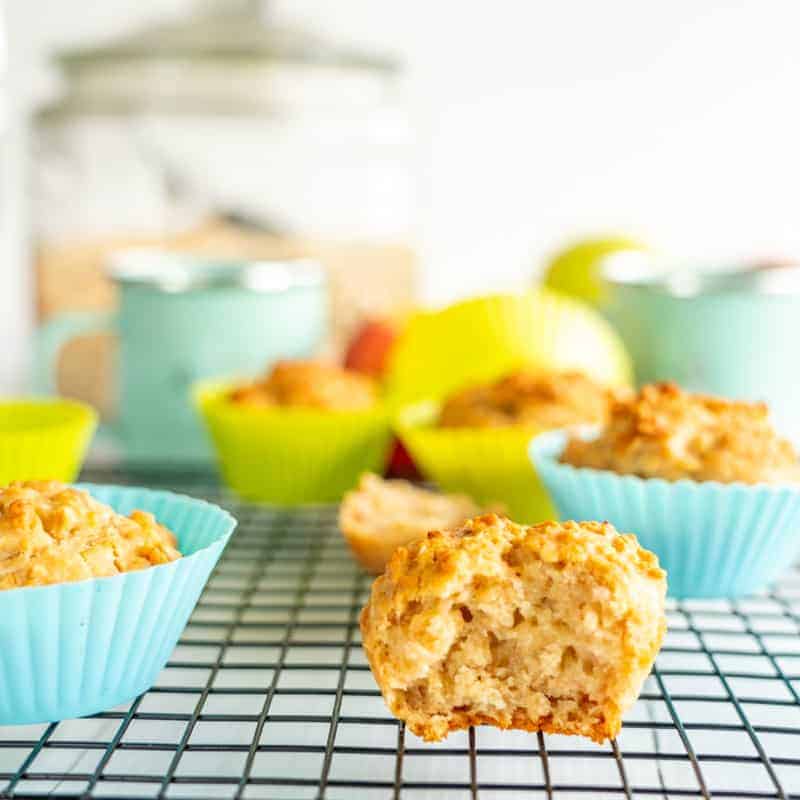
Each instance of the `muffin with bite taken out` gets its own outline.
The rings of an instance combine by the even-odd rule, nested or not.
[[[376,580],[360,619],[364,647],[374,676],[389,708],[415,734],[429,741],[442,740],[449,732],[479,724],[588,737],[598,742],[618,735],[623,716],[635,701],[667,631],[664,607],[666,579],[656,557],[639,546],[634,536],[619,534],[610,524],[597,522],[548,522],[526,527],[489,513],[448,530],[435,531],[394,553],[384,574]]]

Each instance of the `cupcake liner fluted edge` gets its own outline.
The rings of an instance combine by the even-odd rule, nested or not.
[[[707,481],[648,479],[606,471],[572,466],[558,461],[566,441],[565,432],[550,432],[536,437],[530,442],[529,453],[562,519],[607,520],[621,531],[634,533],[644,547],[655,552],[668,575],[668,594],[677,599],[700,598],[737,598],[763,590],[783,572],[800,555],[800,487],[788,484],[750,484]]]
[[[358,477],[365,471],[382,472],[387,460],[392,439],[391,412],[383,403],[364,411],[336,412],[295,408],[241,408],[227,400],[230,383],[206,383],[195,388],[194,398],[214,445],[221,474],[225,483],[239,495],[250,501],[289,506],[336,502],[357,483]]]
[[[126,487],[87,484],[78,486],[124,515],[135,509],[149,511],[176,534],[183,557],[173,562],[115,576],[47,586],[13,589],[0,592],[0,725],[48,722],[93,714],[130,701],[150,687],[167,662],[210,575],[236,526],[233,516],[208,502],[168,492]]]

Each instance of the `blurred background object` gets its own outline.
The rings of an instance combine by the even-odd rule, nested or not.
[[[642,244],[682,261],[716,265],[798,257],[800,234],[795,218],[800,110],[791,100],[800,79],[800,59],[792,36],[800,21],[800,7],[788,0],[776,0],[767,15],[758,1],[695,3],[684,0],[655,8],[624,0],[595,7],[573,0],[559,4],[393,3],[364,0],[109,0],[74,11],[69,4],[32,0],[6,4],[8,70],[4,77],[3,216],[4,269],[0,271],[0,325],[7,344],[0,356],[0,392],[29,388],[34,324],[70,311],[113,311],[119,299],[106,265],[116,250],[143,247],[234,261],[312,258],[328,271],[333,322],[324,353],[340,356],[365,317],[400,319],[419,303],[440,305],[460,298],[530,286],[561,252],[547,283],[591,300],[600,251]],[[116,346],[112,335],[70,341],[58,361],[58,388],[113,414]]]
[[[202,379],[256,375],[266,365],[283,358],[309,358],[318,353],[328,331],[328,285],[322,266],[309,260],[224,261],[156,250],[127,250],[111,255],[108,273],[118,293],[118,311],[72,311],[55,315],[41,326],[36,364],[37,387],[51,395],[59,392],[57,362],[64,346],[86,336],[89,343],[98,332],[114,335],[119,349],[114,378],[118,387],[113,424],[105,425],[117,459],[148,465],[166,462],[182,465],[211,461],[211,452],[189,398],[194,384]]]
[[[606,284],[604,310],[619,331],[633,359],[638,383],[672,379],[687,389],[768,403],[778,429],[800,442],[800,382],[796,372],[797,353],[800,346],[800,264],[748,263],[733,265],[693,262],[680,264],[646,254],[627,251],[608,256],[601,266]]]
[[[25,248],[25,206],[21,200],[26,183],[24,151],[25,130],[24,115],[20,112],[18,98],[13,91],[5,8],[0,7],[0,343],[0,392],[20,392],[27,384],[28,358],[31,338],[33,278]]]
[[[348,50],[298,29],[273,23],[265,5],[255,0],[197,0],[179,21],[153,25],[101,45],[60,50],[54,59],[64,79],[64,92],[37,113],[38,142],[35,163],[39,231],[46,242],[109,234],[174,233],[215,218],[267,234],[335,238],[402,238],[408,234],[411,180],[408,164],[410,129],[396,89],[400,66],[389,59]]]
[[[582,240],[557,251],[545,265],[544,282],[546,286],[585,301],[595,306],[601,305],[605,298],[606,288],[602,273],[602,262],[609,256],[616,253],[647,250],[642,243],[627,238],[610,236]]]
[[[328,351],[338,351],[361,313],[386,311],[411,301],[415,257],[408,241],[413,180],[410,164],[410,125],[397,97],[398,63],[342,47],[315,35],[271,22],[262,4],[253,0],[199,1],[179,21],[155,24],[102,45],[65,49],[55,55],[66,89],[35,117],[34,198],[39,316],[44,322],[67,310],[112,310],[118,298],[105,268],[114,251],[134,245],[229,259],[249,259],[313,257],[329,268],[335,313]],[[85,336],[72,341],[59,360],[57,386],[63,393],[87,397],[107,414],[112,404],[113,342],[109,337]]]

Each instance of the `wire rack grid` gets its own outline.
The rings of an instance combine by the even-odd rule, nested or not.
[[[358,614],[371,582],[353,563],[335,526],[335,509],[321,507],[294,513],[239,503],[202,475],[146,476],[104,472],[85,476],[98,482],[141,483],[175,489],[221,503],[238,517],[239,528],[208,585],[172,657],[152,689],[129,704],[89,718],[35,726],[0,728],[0,797],[239,798],[358,800],[385,798],[476,800],[520,798],[800,798],[800,572],[792,571],[770,593],[739,602],[669,603],[669,634],[655,666],[618,739],[602,747],[576,738],[479,728],[452,735],[434,746],[417,739],[386,711],[359,644]]]

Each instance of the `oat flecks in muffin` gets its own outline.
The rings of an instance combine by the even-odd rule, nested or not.
[[[586,736],[600,742],[619,733],[622,716],[635,700],[660,647],[666,628],[664,608],[666,580],[655,556],[639,546],[634,536],[618,534],[609,523],[546,522],[526,528],[492,513],[469,521],[459,529],[435,533],[395,552],[384,575],[374,582],[370,599],[360,616],[363,642],[373,674],[391,711],[417,735],[437,741],[453,731],[475,724]]]
[[[376,403],[378,392],[376,382],[368,376],[330,364],[314,361],[281,361],[276,364],[267,376],[253,383],[234,388],[230,396],[232,401],[238,404],[254,406],[277,406],[314,408],[324,410],[356,410],[368,408]]]
[[[108,576],[170,562],[181,557],[174,534],[157,523],[150,513],[135,510],[127,517],[118,514],[110,507],[94,499],[88,493],[54,481],[13,482],[0,490],[0,590],[67,582]]]
[[[361,477],[358,487],[345,495],[339,513],[339,526],[355,557],[364,568],[373,573],[381,572],[396,548],[423,536],[430,530],[453,527],[478,514],[483,510],[469,496],[461,494],[444,494],[424,489],[402,480],[384,480],[375,474],[367,473]]]
[[[447,399],[441,410],[439,424],[443,427],[491,427],[515,425],[530,425],[545,429],[585,423],[597,423],[605,421],[613,398],[612,392],[583,373],[574,371],[541,372],[522,370],[510,374],[491,384],[470,387],[456,393]]]
[[[598,437],[590,440],[573,437],[568,443],[561,457],[562,462],[578,467],[587,467],[643,477],[676,480],[687,478],[699,481],[742,482],[750,484],[762,482],[799,482],[800,476],[797,454],[790,442],[778,436],[770,422],[768,410],[765,404],[736,401],[682,391],[675,383],[657,383],[643,387],[636,396],[615,402],[608,424]]]

